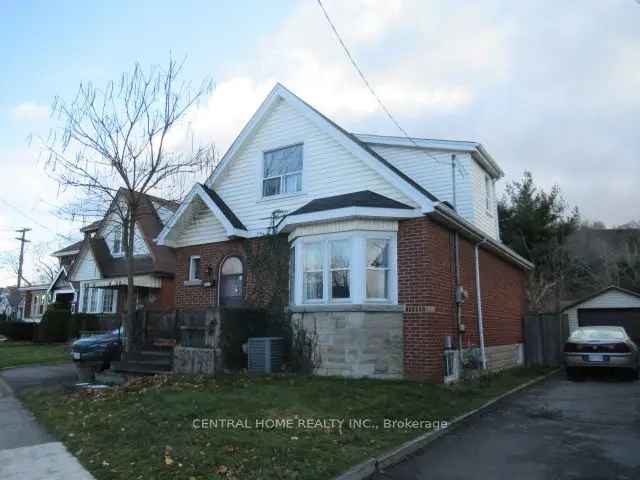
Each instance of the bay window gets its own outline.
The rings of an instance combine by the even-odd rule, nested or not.
[[[331,299],[350,299],[350,278],[351,240],[349,239],[338,240],[330,241],[329,244],[331,255],[330,271],[331,275]]]
[[[323,297],[323,242],[314,242],[305,244],[304,253],[304,270],[303,274],[304,296],[304,300],[308,302],[318,301],[322,301]]]
[[[350,303],[354,304],[373,303],[397,303],[396,238],[396,231],[369,232],[360,231],[302,237],[295,240],[292,247],[291,274],[291,304],[331,304]]]
[[[389,258],[388,260],[389,243],[389,239],[368,239],[366,246],[367,261],[366,284],[366,298],[372,300],[387,300],[389,296],[389,289],[388,285],[389,281]]]

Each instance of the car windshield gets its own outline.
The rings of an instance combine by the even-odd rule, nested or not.
[[[626,336],[624,332],[620,329],[614,328],[580,328],[570,337],[574,340],[582,341],[597,340],[602,340],[606,341],[615,340],[625,340]]]

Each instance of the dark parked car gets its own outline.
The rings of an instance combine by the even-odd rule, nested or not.
[[[105,333],[79,339],[74,342],[71,346],[71,355],[74,362],[85,362],[97,365],[99,369],[107,369],[112,361],[119,361],[122,349],[122,327]]]
[[[633,374],[634,378],[638,378],[639,360],[638,346],[629,338],[624,328],[615,326],[591,326],[577,328],[571,335],[564,346],[564,354],[566,371],[569,378],[575,377],[579,369],[604,367],[629,370]]]

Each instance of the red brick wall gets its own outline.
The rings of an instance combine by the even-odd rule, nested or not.
[[[187,247],[176,249],[175,296],[176,308],[199,308],[217,305],[217,290],[218,274],[221,262],[228,256],[233,255],[244,257],[244,248],[242,240],[232,240],[228,241]],[[185,286],[184,282],[188,279],[189,257],[195,255],[199,255],[201,259],[201,274],[204,281],[208,281],[207,274],[207,267],[212,266],[212,275],[215,286],[208,287],[196,286]]]
[[[443,381],[443,362],[444,336],[451,335],[456,346],[458,341],[455,314],[454,289],[454,233],[426,217],[400,222],[398,236],[398,260],[399,302],[407,307],[404,323],[405,361],[405,375],[410,378],[423,379],[439,382]],[[481,249],[480,261],[486,346],[517,343],[522,341],[522,318],[525,306],[525,276],[524,272],[492,253]],[[476,308],[475,264],[474,245],[460,236],[460,272],[461,284],[470,294],[462,309],[462,322],[465,326],[465,332],[462,337],[464,348],[479,345]]]
[[[249,269],[245,247],[249,245],[256,258],[269,252],[274,245],[263,239],[253,239],[248,242],[244,240],[231,240],[227,241],[181,248],[176,249],[175,302],[176,308],[199,308],[217,305],[218,286],[220,266],[224,259],[233,255],[238,256],[244,261],[245,271],[244,298],[252,305],[264,304],[275,295],[281,296],[286,300],[288,296],[288,282],[286,278],[275,286],[277,274],[270,271],[260,274],[260,286],[256,285],[256,274]],[[208,287],[198,286],[187,286],[183,284],[188,278],[188,270],[189,258],[193,255],[200,255],[203,280],[207,281],[207,266],[212,266],[212,278],[215,282],[215,286]],[[286,236],[277,240],[283,248],[278,250],[286,274],[288,267],[288,259],[289,251]]]

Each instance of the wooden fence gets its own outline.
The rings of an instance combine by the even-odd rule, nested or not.
[[[525,361],[527,366],[558,366],[562,364],[562,354],[564,343],[568,337],[569,332],[568,327],[568,319],[566,315],[556,314],[530,314],[525,317],[524,324],[525,348]]]

